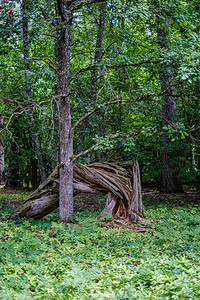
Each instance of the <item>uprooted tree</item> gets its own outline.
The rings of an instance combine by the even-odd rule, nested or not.
[[[105,212],[109,213],[116,219],[127,219],[133,222],[142,221],[144,217],[143,212],[143,206],[141,192],[141,187],[139,165],[137,161],[134,165],[132,162],[125,162],[121,163],[94,163],[87,166],[78,163],[74,164],[73,173],[74,171],[74,196],[81,192],[89,192],[94,193],[98,191],[107,194],[106,204],[104,209],[100,216]],[[59,206],[59,169],[64,166],[60,165],[54,171],[32,194],[26,201],[11,214],[10,218],[22,217],[40,219],[55,209]]]

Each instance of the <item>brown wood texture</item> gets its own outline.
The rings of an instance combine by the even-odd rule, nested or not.
[[[118,163],[95,163],[87,166],[80,164],[74,164],[73,172],[74,174],[74,180],[73,184],[75,193],[84,192],[90,192],[94,193],[98,191],[107,194],[107,199],[105,207],[102,213],[105,212],[110,213],[115,219],[123,218],[127,218],[133,221],[139,221],[143,216],[143,208],[141,192],[141,186],[139,168],[139,164],[130,162]],[[42,218],[59,206],[59,169],[63,167],[59,165],[47,179],[46,181],[42,183],[22,205],[11,214],[10,218],[22,217],[31,218]]]

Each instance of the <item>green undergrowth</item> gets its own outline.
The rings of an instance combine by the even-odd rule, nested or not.
[[[0,299],[146,299],[200,299],[200,208],[198,203],[185,203],[184,194],[179,202],[167,202],[163,196],[156,196],[156,202],[150,195],[144,199],[146,216],[148,218],[147,225],[151,224],[150,230],[145,233],[139,233],[135,230],[124,228],[107,229],[100,227],[96,218],[99,212],[88,209],[84,210],[76,209],[75,224],[69,227],[58,221],[57,212],[51,214],[42,220],[7,220],[7,216],[13,208],[11,196],[17,202],[20,197],[5,193],[0,199],[0,241]]]

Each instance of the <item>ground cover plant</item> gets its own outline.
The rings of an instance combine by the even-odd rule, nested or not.
[[[75,220],[74,225],[68,226],[64,223],[58,221],[58,212],[56,211],[41,220],[26,219],[12,220],[6,219],[11,212],[28,193],[14,192],[7,190],[1,190],[0,207],[0,299],[200,299],[200,218],[199,195],[194,193],[179,195],[161,195],[157,193],[149,193],[143,195],[146,216],[148,220],[145,226],[150,229],[144,233],[137,232],[137,225],[131,230],[125,227],[116,228],[101,226],[96,218],[106,202],[101,196],[79,197],[75,199]]]

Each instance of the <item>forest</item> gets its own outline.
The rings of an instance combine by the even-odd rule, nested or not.
[[[200,23],[200,2],[196,0],[102,0],[0,0],[0,241],[0,299],[200,299],[200,214]]]

